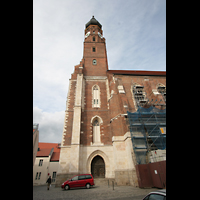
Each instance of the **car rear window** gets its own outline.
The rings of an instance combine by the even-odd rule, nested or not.
[[[90,175],[86,175],[86,179],[91,179],[93,177]]]

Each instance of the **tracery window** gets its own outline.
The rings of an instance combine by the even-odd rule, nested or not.
[[[94,123],[93,121],[93,143],[100,143],[101,142],[100,139],[100,125],[98,119],[95,119]]]
[[[96,84],[93,88],[93,106],[91,107],[96,108],[100,108],[100,91],[98,86]]]

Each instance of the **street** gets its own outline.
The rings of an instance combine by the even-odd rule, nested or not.
[[[93,200],[93,199],[98,200],[110,199],[115,200],[128,200],[130,199],[135,200],[139,200],[143,199],[144,196],[150,192],[153,191],[159,190],[160,189],[154,188],[144,189],[132,187],[133,186],[115,186],[113,191],[112,186],[108,187],[109,186],[96,186],[92,187],[89,189],[81,188],[71,189],[66,191],[58,187],[56,189],[54,185],[50,186],[50,190],[47,190],[47,186],[41,185],[43,186],[33,186],[33,200],[47,200],[45,199],[52,200],[60,200],[69,199],[78,200],[82,199]]]

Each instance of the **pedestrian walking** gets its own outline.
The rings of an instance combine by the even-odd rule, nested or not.
[[[50,175],[46,182],[47,183],[48,183],[47,187],[48,185],[47,190],[49,190],[49,187],[51,183],[51,177]]]

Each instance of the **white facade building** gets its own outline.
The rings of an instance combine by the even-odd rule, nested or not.
[[[39,143],[38,145],[38,149],[36,157],[34,166],[33,167],[33,185],[41,185],[46,184],[48,177],[50,174],[52,179],[52,184],[55,184],[56,176],[59,165],[60,149],[60,144],[58,143]]]

